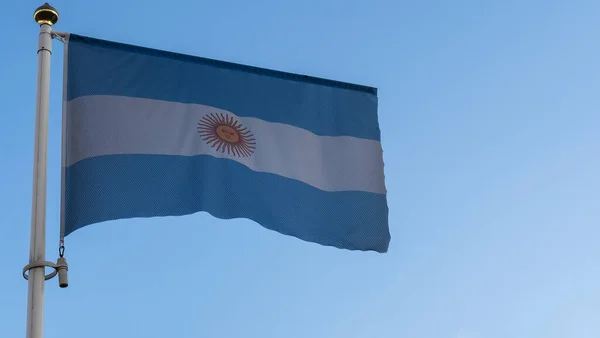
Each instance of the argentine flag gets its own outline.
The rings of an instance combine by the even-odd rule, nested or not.
[[[63,126],[62,232],[65,236],[90,224],[125,218],[187,215],[203,211],[221,219],[243,218],[252,220],[266,228],[310,242],[344,249],[386,252],[390,239],[380,131],[377,116],[377,91],[373,88],[162,51],[69,34],[65,48]]]

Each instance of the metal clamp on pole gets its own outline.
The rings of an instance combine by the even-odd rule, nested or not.
[[[56,39],[64,43],[66,42],[66,39],[68,35],[67,33],[53,30],[52,29],[51,36],[54,39]]]
[[[54,269],[54,271],[47,275],[45,275],[45,280],[51,279],[58,274],[59,281],[59,285],[62,289],[68,286],[68,263],[64,257],[59,257],[56,264],[52,263],[54,262],[44,261],[32,262],[24,267],[22,273],[24,278],[27,280],[29,279],[28,271],[34,268],[45,267],[50,267]]]

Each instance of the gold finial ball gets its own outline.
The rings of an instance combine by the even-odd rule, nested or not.
[[[56,9],[51,6],[47,3],[46,3],[35,10],[34,15],[34,20],[40,25],[44,24],[53,25],[58,21],[58,13]]]

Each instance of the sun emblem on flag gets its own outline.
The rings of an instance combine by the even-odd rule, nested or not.
[[[218,113],[212,113],[202,117],[198,123],[198,131],[203,140],[209,145],[222,153],[226,153],[232,155],[242,157],[249,157],[254,153],[256,144],[253,134],[247,128],[243,126],[232,116],[228,114]]]

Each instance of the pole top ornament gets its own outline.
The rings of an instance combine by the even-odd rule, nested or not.
[[[34,19],[37,23],[41,25],[43,24],[47,24],[51,26],[55,24],[58,20],[59,15],[56,9],[47,3],[37,8],[34,13]]]

